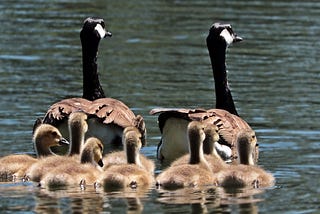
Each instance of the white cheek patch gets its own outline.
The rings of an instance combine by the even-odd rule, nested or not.
[[[106,33],[102,26],[100,24],[97,24],[96,28],[95,26],[95,29],[99,34],[101,38],[104,38],[106,35]]]
[[[228,46],[229,45],[234,42],[232,41],[234,40],[233,37],[227,29],[225,29],[220,33],[220,37],[221,35],[225,40]]]

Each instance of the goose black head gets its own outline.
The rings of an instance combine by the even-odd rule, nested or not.
[[[89,35],[97,37],[99,39],[101,39],[107,37],[107,36],[110,37],[112,36],[111,32],[107,31],[105,28],[105,23],[103,19],[101,18],[96,18],[90,17],[84,20],[84,21],[82,30],[80,34],[81,37],[85,36],[89,36]]]
[[[226,47],[227,47],[233,43],[242,41],[243,39],[235,34],[230,24],[228,24],[214,23],[211,27],[209,31],[209,35],[207,37],[207,45],[210,46],[219,46],[223,45]]]

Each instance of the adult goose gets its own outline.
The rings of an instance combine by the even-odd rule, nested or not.
[[[138,115],[137,116],[121,101],[111,98],[106,98],[105,94],[100,83],[97,68],[97,56],[99,43],[101,39],[111,35],[111,33],[105,30],[105,23],[102,18],[89,18],[85,19],[80,35],[82,47],[83,75],[83,93],[82,98],[73,98],[65,99],[53,104],[48,110],[43,119],[44,120],[37,120],[34,127],[36,127],[38,123],[47,123],[56,126],[64,136],[68,136],[67,120],[68,121],[69,114],[75,111],[82,111],[89,115],[88,124],[89,127],[86,136],[86,138],[93,136],[102,140],[106,148],[111,145],[121,145],[121,139],[123,128],[130,126],[136,126],[142,134],[142,141],[145,142],[145,125],[142,116]]]
[[[213,74],[215,82],[216,102],[216,109],[205,110],[200,108],[194,109],[183,109],[161,108],[152,109],[149,114],[160,114],[158,120],[160,131],[162,135],[157,151],[157,158],[162,161],[169,162],[187,153],[188,149],[186,132],[188,123],[193,120],[196,120],[217,125],[219,128],[219,134],[220,138],[216,148],[218,153],[227,160],[232,160],[237,158],[236,139],[237,133],[243,129],[251,129],[251,127],[242,119],[238,116],[228,84],[226,65],[226,52],[229,45],[243,40],[235,34],[229,24],[214,23],[210,29],[206,40],[212,66]],[[256,153],[258,153],[258,148],[256,148]]]

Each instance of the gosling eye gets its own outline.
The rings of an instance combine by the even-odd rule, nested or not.
[[[58,137],[58,133],[56,131],[52,131],[51,133],[52,137],[55,137],[53,138]]]
[[[251,137],[253,141],[254,139],[255,141],[256,136],[254,135]]]

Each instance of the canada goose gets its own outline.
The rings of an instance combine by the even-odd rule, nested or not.
[[[127,127],[124,131],[123,135],[123,139],[124,149],[126,156],[126,163],[122,163],[114,164],[105,169],[98,182],[103,186],[104,190],[109,191],[126,188],[141,188],[150,186],[154,182],[153,171],[151,172],[147,171],[141,162],[140,155],[140,150],[142,145],[140,135],[137,134],[138,130],[134,127]]]
[[[99,139],[92,137],[87,139],[81,152],[81,159],[80,163],[70,162],[65,162],[58,166],[54,168],[50,171],[44,175],[40,182],[41,187],[55,188],[71,186],[78,185],[94,185],[97,179],[101,172],[98,167],[102,167],[103,165],[102,161],[103,145]]]
[[[125,142],[131,139],[136,142],[136,146],[139,148],[135,148],[134,153],[135,151],[135,156],[130,156],[128,157],[133,157],[136,159],[128,161],[134,163],[143,168],[152,174],[153,174],[155,169],[155,165],[153,161],[149,159],[145,156],[139,152],[142,146],[141,139],[141,134],[137,128],[133,127],[126,127],[128,128],[124,129],[122,140],[125,146]],[[118,152],[112,152],[105,155],[103,159],[104,166],[103,168],[104,170],[108,170],[107,168],[111,166],[111,165],[124,164],[128,163],[127,156],[126,151],[120,151]],[[124,147],[125,149],[128,147]]]
[[[39,160],[30,167],[26,172],[26,179],[29,179],[33,181],[39,182],[44,174],[54,168],[58,166],[62,163],[71,161],[75,163],[79,162],[80,157],[80,153],[84,144],[85,135],[88,129],[87,120],[87,115],[83,112],[80,111],[76,112],[72,112],[68,119],[68,127],[70,135],[70,143],[69,150],[68,154],[63,156],[61,155],[56,155],[39,159]]]
[[[156,178],[156,186],[166,189],[177,189],[187,187],[194,187],[207,185],[214,184],[213,174],[210,168],[209,164],[204,157],[203,150],[203,141],[205,140],[204,125],[203,123],[196,121],[191,121],[188,126],[188,134],[189,148],[190,156],[189,163],[173,166],[171,166],[159,174]]]
[[[58,129],[48,124],[41,124],[36,130],[33,137],[34,145],[37,157],[42,157],[54,154],[50,151],[50,147],[54,146],[58,146],[66,144],[69,144],[61,135]],[[39,159],[34,158],[28,155],[20,154],[10,155],[0,158],[0,177],[2,178],[9,179],[24,176],[26,170],[34,163]]]
[[[71,112],[77,111],[81,110],[89,115],[87,137],[93,136],[102,140],[105,146],[117,146],[121,145],[121,136],[124,128],[132,125],[137,127],[140,131],[143,137],[143,144],[145,141],[145,125],[142,116],[138,115],[137,116],[121,101],[111,98],[106,98],[105,94],[100,83],[97,68],[97,56],[99,43],[101,39],[107,36],[111,36],[111,33],[105,30],[105,23],[103,19],[99,18],[88,18],[84,20],[83,28],[80,33],[82,48],[83,74],[83,93],[82,98],[73,98],[65,99],[53,104],[48,110],[43,119],[44,120],[37,120],[34,126],[35,128],[38,123],[47,123],[56,126],[64,136],[67,136],[67,120]]]
[[[253,151],[254,152],[256,144],[256,138],[254,132],[251,130],[246,130],[239,133],[237,140],[240,163],[239,165],[231,165],[227,168],[214,175],[217,179],[217,184],[224,187],[228,187],[235,188],[240,187],[251,186],[255,188],[264,187],[269,187],[274,185],[275,180],[272,174],[269,173],[257,166],[253,165],[254,163],[252,156]]]
[[[208,163],[211,170],[214,173],[218,172],[228,167],[228,166],[219,155],[216,150],[215,145],[219,139],[218,131],[218,127],[216,125],[212,124],[203,124],[204,127],[205,139],[203,142],[203,147],[204,157]],[[190,159],[190,154],[186,154],[171,163],[171,166],[177,166],[179,165],[188,163]]]
[[[226,52],[229,45],[233,43],[243,40],[235,34],[229,24],[214,23],[210,29],[206,40],[212,66],[215,83],[216,101],[216,109],[205,110],[200,108],[194,109],[179,109],[161,108],[151,109],[150,114],[159,114],[158,118],[159,126],[162,137],[157,150],[157,158],[163,162],[169,162],[187,153],[188,151],[188,145],[185,143],[187,136],[185,135],[188,122],[194,120],[202,120],[208,123],[216,124],[219,128],[219,133],[220,137],[219,142],[220,145],[217,144],[217,152],[226,160],[232,160],[237,158],[236,139],[237,133],[243,129],[251,129],[249,125],[242,119],[238,116],[228,84],[226,65]],[[258,152],[258,147],[255,151]]]

